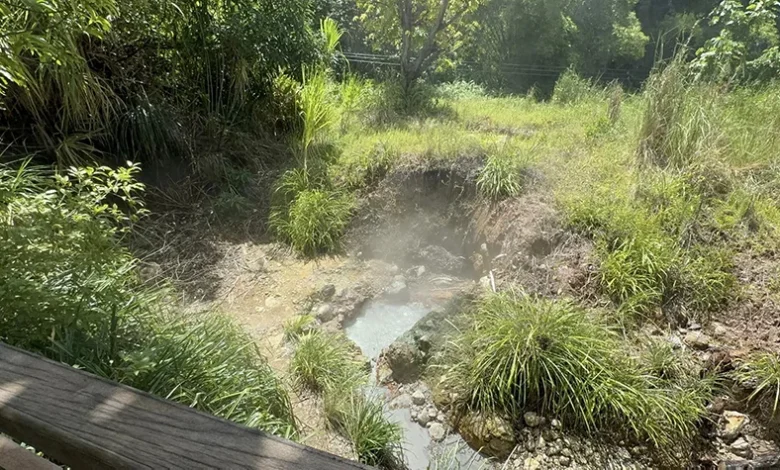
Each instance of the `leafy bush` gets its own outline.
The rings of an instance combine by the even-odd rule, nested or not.
[[[518,196],[522,189],[522,185],[518,162],[510,160],[512,156],[498,153],[489,156],[485,165],[480,172],[477,181],[477,187],[481,194],[487,198],[495,201],[506,198]]]
[[[76,328],[88,334],[131,301],[138,284],[134,275],[134,260],[119,243],[118,235],[144,212],[138,194],[144,187],[132,178],[140,169],[133,167],[112,170],[104,167],[69,170],[66,174],[58,175],[24,166],[16,170],[4,165],[0,170],[0,269],[0,339],[20,347],[36,350],[47,350],[53,337],[57,341],[66,330]]]
[[[323,392],[330,389],[337,388],[344,390],[359,383],[362,377],[362,372],[348,341],[342,336],[314,331],[310,331],[299,336],[297,345],[290,366],[290,373],[298,388],[315,392]]]
[[[271,223],[278,235],[291,244],[294,249],[307,256],[312,256],[323,253],[332,252],[339,248],[341,235],[349,222],[353,203],[350,197],[334,191],[322,190],[304,190],[296,195],[287,212],[283,208],[277,208],[271,217]]]
[[[228,419],[289,437],[295,433],[295,424],[287,394],[250,339],[239,328],[224,317],[214,314],[188,318],[163,307],[172,303],[170,293],[144,288],[134,273],[134,259],[120,244],[119,235],[144,212],[137,194],[143,187],[133,179],[138,167],[114,169],[102,168],[73,169],[63,175],[23,167],[15,171],[6,166],[0,168],[0,284],[0,336],[1,340],[73,365],[91,372]]]
[[[360,461],[365,464],[385,469],[397,469],[406,468],[403,464],[403,434],[399,425],[388,420],[383,404],[380,400],[368,397],[359,390],[351,392],[341,391],[337,396],[335,392],[326,397],[326,414],[331,425],[339,432],[349,439]]]
[[[558,79],[555,85],[552,97],[552,102],[566,105],[575,104],[595,96],[600,92],[592,81],[581,77],[574,69],[570,68],[565,71]]]
[[[763,353],[755,356],[739,365],[734,375],[738,382],[754,390],[749,397],[750,401],[758,401],[760,406],[774,418],[780,408],[780,355],[769,353]]]
[[[511,293],[490,294],[478,302],[473,312],[473,327],[465,330],[455,339],[453,349],[446,354],[449,367],[443,378],[445,388],[456,390],[462,398],[460,405],[476,409],[518,416],[527,408],[533,408],[559,416],[567,425],[592,432],[612,430],[640,441],[648,440],[661,448],[689,444],[695,435],[697,421],[706,414],[707,389],[701,386],[693,388],[670,384],[644,373],[641,366],[626,354],[614,333],[597,319],[569,303],[544,300]]]

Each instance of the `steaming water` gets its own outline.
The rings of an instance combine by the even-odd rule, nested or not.
[[[394,341],[412,328],[432,310],[419,303],[403,304],[391,304],[380,302],[372,302],[366,306],[360,316],[345,328],[346,335],[359,346],[364,355],[372,359],[377,359],[382,350],[391,345]],[[405,440],[404,452],[409,470],[426,470],[431,460],[432,441],[427,430],[411,419],[410,409],[401,408],[388,411],[388,418],[402,426]],[[440,453],[443,447],[457,447],[462,450],[457,453],[458,460],[464,465],[459,468],[467,469],[472,462],[473,453],[468,451],[459,435],[450,435],[444,443],[435,445]],[[388,397],[389,391],[383,387],[373,387],[368,393],[381,397]],[[478,468],[480,464],[476,464],[471,468]]]
[[[391,304],[380,302],[373,302],[365,307],[361,315],[345,328],[346,335],[359,346],[365,356],[374,359],[378,357],[382,350],[389,346],[399,337],[411,329],[415,324],[429,313],[430,309],[419,303],[407,304]]]

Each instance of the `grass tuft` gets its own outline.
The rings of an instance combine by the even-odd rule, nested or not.
[[[485,165],[480,172],[477,181],[477,187],[481,195],[491,200],[496,201],[503,199],[514,197],[520,194],[522,189],[522,185],[518,159],[510,155],[505,155],[503,151],[489,156]]]
[[[312,190],[308,189],[297,193],[288,210],[285,205],[271,213],[271,225],[284,240],[290,243],[293,249],[306,256],[315,256],[319,254],[335,252],[340,246],[340,239],[350,219],[353,205],[352,198],[339,192],[327,190]]]
[[[298,343],[290,365],[290,372],[297,388],[319,393],[332,389],[336,389],[357,385],[364,377],[360,365],[355,358],[355,354],[346,339],[342,336],[324,333],[317,331],[309,331],[298,336]]]
[[[567,302],[555,302],[512,293],[500,293],[487,296],[478,302],[473,313],[474,325],[456,338],[449,354],[450,366],[443,378],[445,388],[457,390],[463,400],[460,406],[519,417],[523,410],[530,408],[561,417],[567,425],[590,432],[613,431],[639,441],[648,440],[662,449],[679,448],[692,442],[698,420],[706,413],[705,406],[709,395],[705,380],[694,387],[665,381],[646,373],[637,361],[628,357],[614,332],[595,317]]]
[[[734,373],[734,375],[738,382],[753,389],[753,391],[749,397],[749,401],[758,401],[759,405],[766,411],[770,412],[772,417],[775,417],[780,407],[780,355],[769,353],[765,353],[757,355],[741,364]]]
[[[641,125],[638,158],[641,165],[656,165],[663,168],[684,168],[695,162],[705,161],[717,155],[720,136],[713,114],[713,105],[712,90],[691,83],[690,74],[685,64],[680,59],[676,59],[662,70],[654,73],[647,81],[645,94],[646,106],[643,121]]]
[[[403,434],[400,426],[387,418],[383,404],[379,399],[366,396],[363,391],[357,390],[350,392],[338,392],[333,391],[326,396],[326,414],[331,426],[350,440],[360,461],[365,464],[385,469],[398,469],[405,468],[403,464]]]

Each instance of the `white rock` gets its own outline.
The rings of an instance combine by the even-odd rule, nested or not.
[[[543,422],[544,418],[538,415],[537,413],[528,411],[524,415],[524,421],[527,426],[533,428],[540,426]]]
[[[435,442],[441,442],[445,438],[446,434],[446,430],[442,424],[438,423],[432,423],[429,427],[429,432],[431,439]]]
[[[748,459],[752,458],[753,453],[750,444],[744,437],[740,437],[729,446],[729,450],[738,456]]]
[[[271,296],[265,299],[265,307],[270,309],[274,309],[280,307],[282,304],[282,300],[276,297]]]
[[[735,411],[728,410],[723,412],[722,420],[721,420],[719,428],[719,435],[726,443],[730,443],[738,438],[747,424],[749,424],[750,420],[748,416]]]
[[[413,403],[414,404],[419,406],[424,404],[426,400],[425,394],[420,390],[416,390],[412,395],[412,399]]]

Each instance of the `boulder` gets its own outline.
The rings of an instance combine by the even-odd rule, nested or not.
[[[403,275],[398,275],[393,278],[392,282],[385,290],[384,295],[386,299],[392,302],[404,303],[410,301],[410,294],[408,286]]]
[[[442,424],[438,423],[432,423],[429,427],[429,432],[431,439],[435,442],[439,442],[443,441],[446,435],[446,429]]]
[[[724,442],[729,443],[734,442],[741,434],[750,421],[748,416],[738,412],[728,410],[723,413],[722,418],[719,424],[718,434]]]
[[[413,403],[412,397],[408,394],[401,394],[392,400],[389,405],[390,409],[410,408]]]
[[[420,390],[416,390],[412,395],[412,402],[414,405],[421,406],[425,404],[426,400],[425,394]]]
[[[684,341],[687,345],[696,350],[705,351],[710,348],[711,339],[705,334],[700,331],[689,331],[685,336]]]
[[[397,341],[383,351],[382,356],[384,361],[392,372],[392,376],[394,381],[401,384],[406,384],[416,382],[422,374],[426,359],[424,353],[412,343]]]
[[[526,470],[538,470],[542,468],[542,465],[540,461],[539,457],[530,457],[526,459],[525,460],[523,464],[523,469]]]
[[[316,306],[313,310],[315,318],[322,323],[327,323],[337,316],[334,306],[329,303],[324,303]]]
[[[740,438],[736,440],[729,446],[729,450],[736,455],[750,460],[753,456],[753,452],[750,444],[744,437],[740,437]]]
[[[417,261],[437,272],[452,274],[460,274],[466,269],[466,259],[453,254],[443,247],[435,245],[429,245],[418,252],[415,256]]]
[[[537,427],[543,424],[544,418],[538,415],[537,413],[528,411],[523,416],[526,426],[533,428]]]
[[[508,457],[515,447],[516,441],[512,424],[508,419],[495,415],[490,415],[478,412],[467,412],[458,423],[458,429],[461,435],[469,445],[487,455],[501,459]]]
[[[332,299],[336,293],[336,289],[335,285],[331,284],[327,284],[318,292],[318,296],[320,300],[324,301],[328,301]]]

